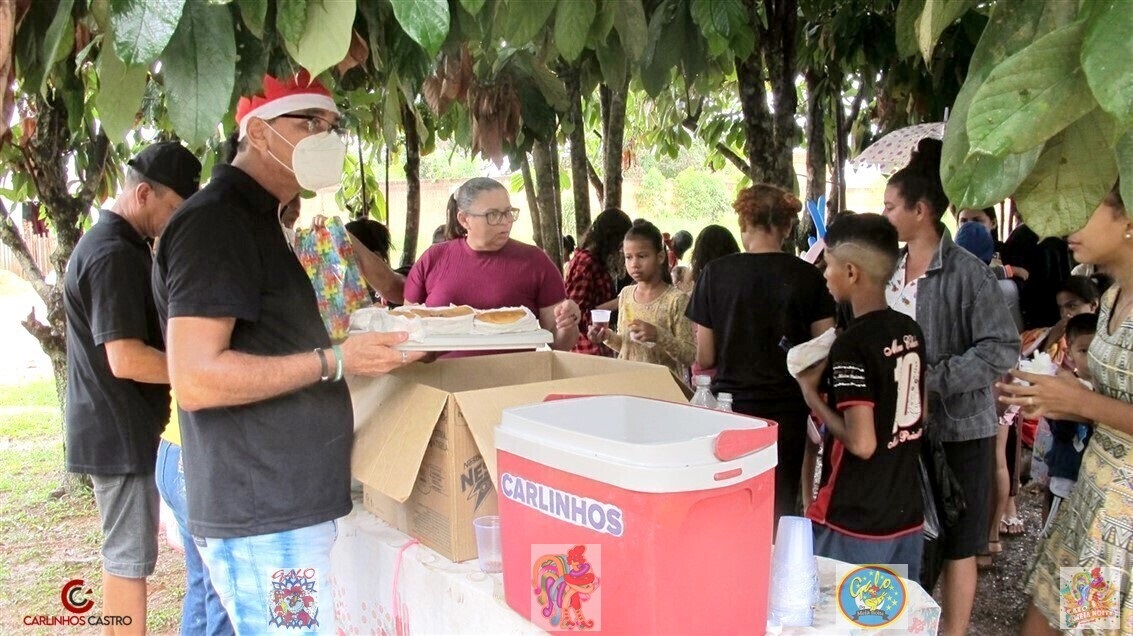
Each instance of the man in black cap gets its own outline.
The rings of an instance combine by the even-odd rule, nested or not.
[[[103,616],[131,616],[127,630],[143,634],[146,622],[146,579],[156,565],[159,504],[154,475],[158,439],[170,416],[169,382],[162,336],[150,284],[152,253],[147,239],[159,236],[175,210],[199,188],[201,163],[176,141],[150,145],[127,164],[125,185],[112,210],[101,210],[99,221],[76,244],[64,278],[64,303],[67,319],[66,469],[91,475],[103,527]]]

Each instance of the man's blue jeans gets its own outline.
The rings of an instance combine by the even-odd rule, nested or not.
[[[208,567],[214,586],[234,625],[237,634],[293,634],[297,632],[313,632],[323,634],[336,634],[335,610],[330,581],[330,553],[337,537],[337,523],[333,520],[311,526],[271,534],[231,538],[197,538],[197,545],[202,558]]]
[[[163,439],[160,445],[157,460],[156,480],[160,495],[173,512],[184,548],[187,579],[186,593],[184,597],[180,632],[182,636],[229,636],[234,634],[233,627],[214,587],[194,541],[187,529],[187,509],[184,476],[181,460],[181,448]]]

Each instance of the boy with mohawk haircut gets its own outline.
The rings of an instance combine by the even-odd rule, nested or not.
[[[808,405],[827,426],[820,491],[805,514],[815,523],[815,552],[827,557],[858,564],[907,564],[909,579],[918,580],[923,549],[923,505],[919,479],[920,439],[923,433],[924,385],[923,333],[914,320],[888,307],[884,288],[896,268],[899,256],[897,230],[879,214],[858,214],[837,219],[826,234],[826,285],[836,301],[851,304],[854,318],[834,342],[827,359],[799,373],[797,378]]]

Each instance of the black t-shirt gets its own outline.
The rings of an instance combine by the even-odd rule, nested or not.
[[[350,453],[354,436],[350,396],[344,383],[317,383],[300,390],[249,405],[186,412],[179,410],[188,503],[189,529],[196,536],[223,538],[274,533],[313,525],[345,515],[350,511]],[[278,201],[252,178],[237,168],[225,165],[215,167],[208,185],[188,200],[172,218],[159,243],[154,272],[154,291],[162,321],[180,317],[235,317],[230,346],[233,351],[261,356],[281,356],[330,347],[329,337],[321,319],[311,283],[285,241],[276,214]]]
[[[64,276],[64,306],[67,319],[66,468],[73,472],[102,475],[147,473],[154,471],[159,437],[169,419],[170,401],[168,384],[146,384],[113,376],[104,346],[111,341],[137,339],[154,348],[165,349],[149,282],[152,263],[150,248],[141,235],[122,217],[103,209],[99,220],[76,244]]]
[[[779,344],[784,337],[793,345],[811,340],[811,323],[834,316],[835,304],[827,289],[822,275],[815,267],[796,257],[785,253],[741,253],[722,257],[711,262],[702,272],[693,292],[686,314],[695,323],[713,330],[715,345],[716,375],[711,389],[732,393],[735,400],[754,403],[759,409],[806,408],[797,382],[788,374],[785,351]]]
[[[923,433],[924,397],[924,339],[921,328],[910,318],[889,308],[857,317],[836,340],[829,355],[828,372],[831,405],[841,412],[855,405],[873,406],[877,447],[870,459],[864,460],[847,451],[842,443],[827,432],[820,492],[806,515],[816,521],[848,534],[879,538],[896,536],[920,530],[923,511],[918,468],[920,438]]]

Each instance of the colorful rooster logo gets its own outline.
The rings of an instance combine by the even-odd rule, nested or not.
[[[586,619],[582,609],[582,603],[589,600],[598,588],[600,581],[585,558],[585,546],[576,545],[565,555],[546,554],[536,559],[532,572],[532,582],[537,600],[542,607],[542,615],[548,619],[552,627],[560,627],[571,630],[577,627],[581,630],[594,628],[594,621]]]
[[[1085,623],[1102,618],[1106,618],[1112,613],[1116,589],[1107,583],[1100,568],[1095,567],[1088,574],[1084,569],[1073,574],[1068,582],[1062,585],[1061,591],[1066,622],[1072,627],[1080,623]]]

